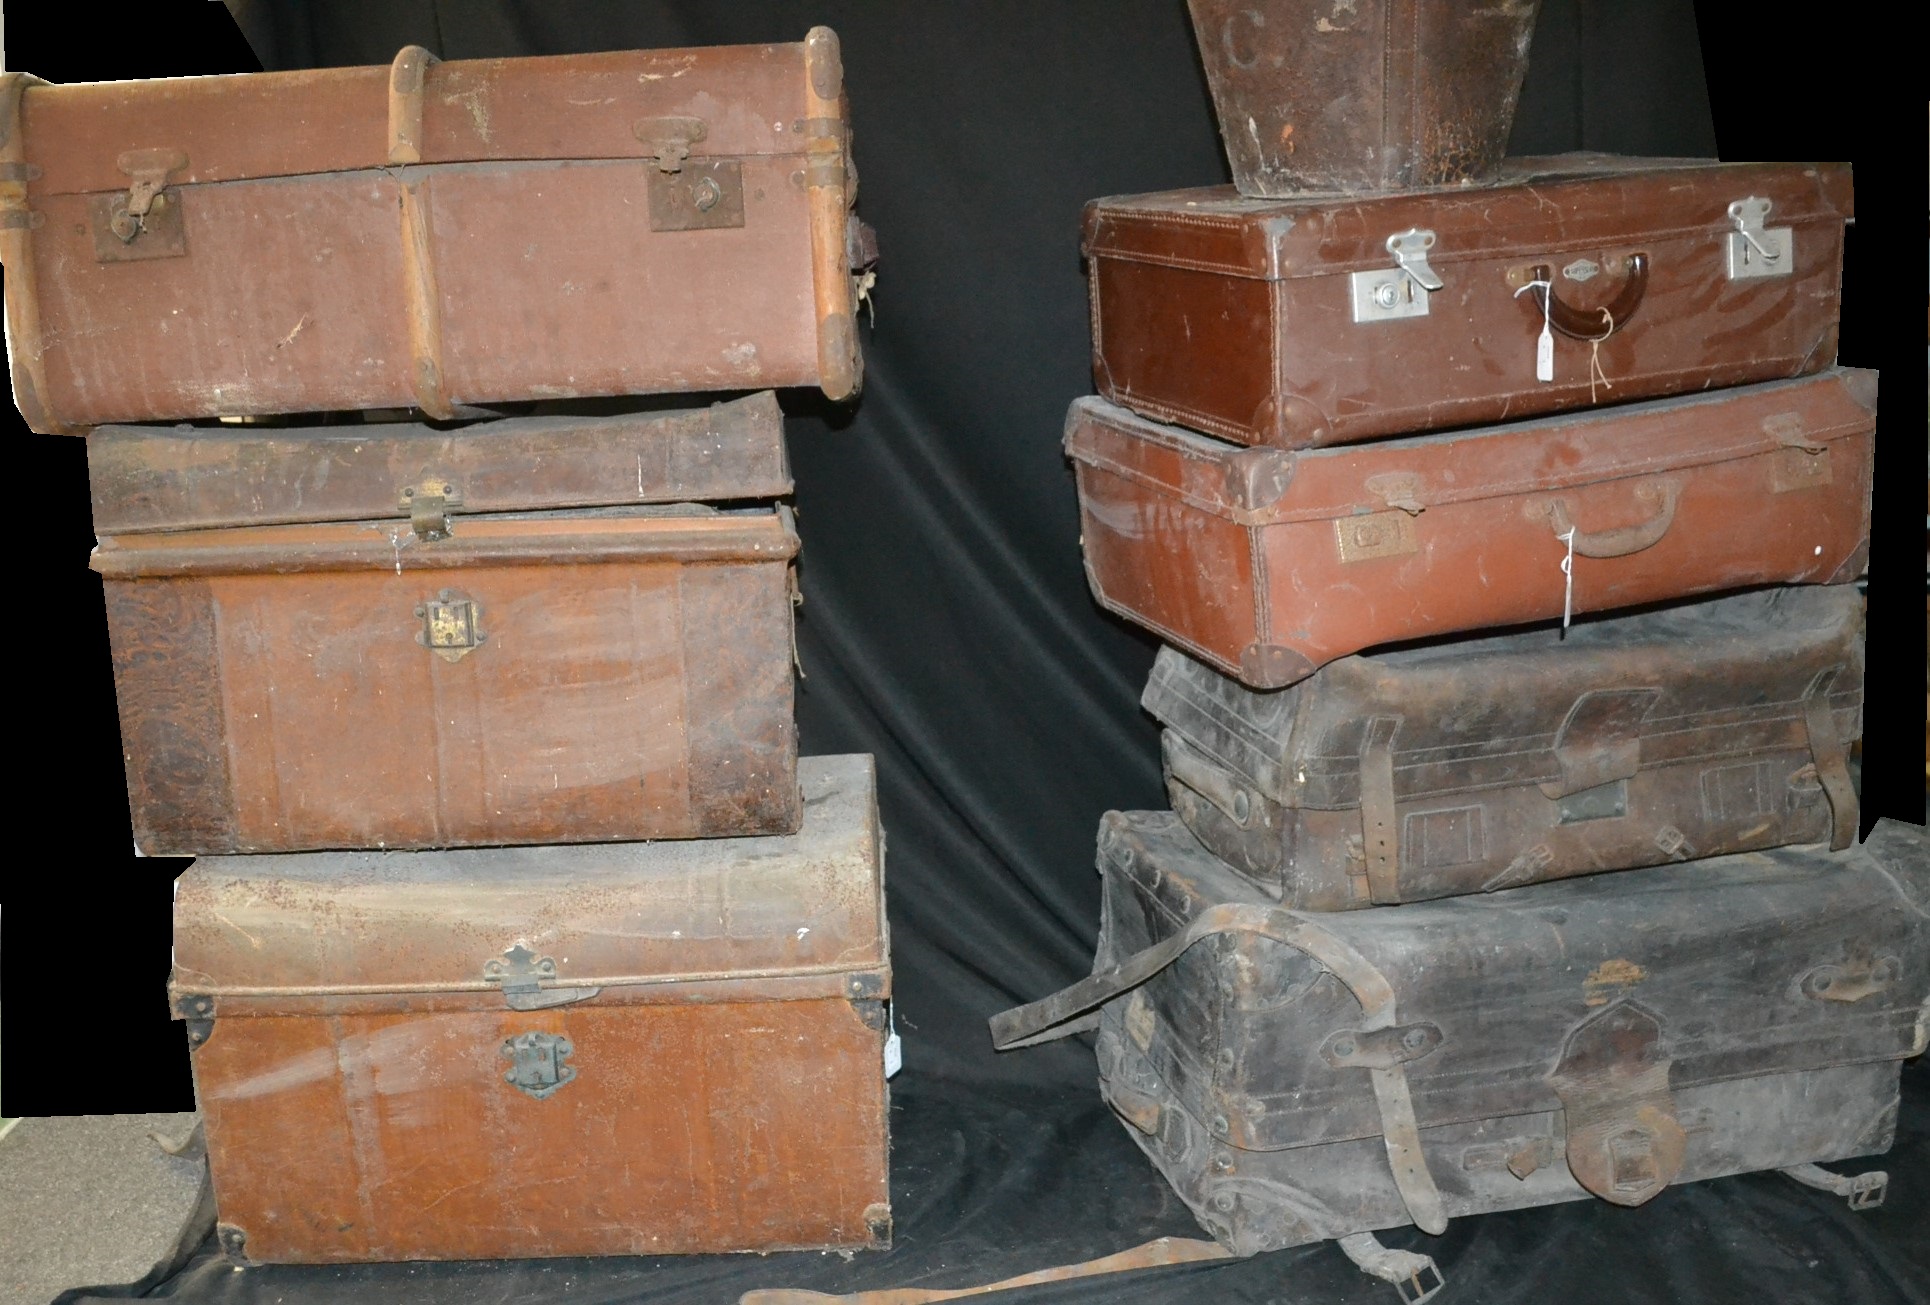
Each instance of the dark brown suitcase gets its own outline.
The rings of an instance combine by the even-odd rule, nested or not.
[[[170,1004],[186,1025],[225,1250],[244,1261],[323,1262],[884,1247],[890,1242],[884,1004],[891,994],[883,893],[883,847],[869,756],[809,758],[799,766],[807,813],[800,833],[784,838],[406,853],[349,852],[198,860],[177,882]]]
[[[1824,375],[1462,432],[1330,449],[1242,449],[1145,419],[1096,398],[1078,399],[1067,416],[1066,443],[1077,477],[1087,575],[1101,604],[1253,688],[1292,685],[1333,659],[1376,645],[1766,584],[1848,582],[1862,573],[1867,553],[1876,373],[1837,368]]]
[[[1173,813],[1109,813],[1099,834],[1104,908],[1095,976],[1053,997],[993,1019],[995,1042],[1017,1046],[1081,1026],[1080,1013],[1099,1005],[1101,1088],[1133,1137],[1213,1236],[1240,1255],[1330,1238],[1380,1270],[1428,1268],[1422,1256],[1381,1250],[1361,1233],[1413,1223],[1438,1234],[1450,1218],[1596,1196],[1622,1206],[1640,1205],[1671,1184],[1774,1168],[1872,1206],[1883,1198],[1882,1175],[1839,1178],[1814,1165],[1886,1151],[1896,1130],[1899,1063],[1930,1046],[1930,849],[1922,828],[1881,821],[1868,844],[1845,852],[1786,848],[1378,910],[1309,914],[1282,909],[1202,848]]]
[[[1188,0],[1234,183],[1243,195],[1285,197],[1308,191],[1351,192],[1459,184],[1487,178],[1502,161],[1527,64],[1539,0],[1480,5],[1447,0]]]
[[[462,516],[449,534],[417,534],[408,518],[102,536],[91,563],[103,579],[136,848],[149,856],[367,847],[410,848],[791,833],[801,817],[795,770],[791,561],[798,541],[785,510],[681,506]]]
[[[1851,172],[1842,164],[1741,164],[1586,155],[1511,161],[1496,186],[1460,191],[1281,201],[1244,199],[1225,187],[1096,200],[1086,208],[1094,372],[1101,395],[1133,410],[1237,442],[1294,448],[1367,439],[1805,374],[1830,365],[1836,356],[1843,232],[1852,213]],[[1543,334],[1551,350],[1545,375],[1538,365]]]
[[[1789,587],[1577,624],[1565,634],[1545,629],[1339,659],[1287,690],[1255,692],[1170,648],[1162,648],[1141,701],[1164,726],[1165,773],[1174,809],[1206,847],[1291,908],[1332,911],[1500,889],[1545,880],[1799,843],[1851,844],[1859,822],[1845,745],[1860,735],[1863,698],[1863,600],[1854,585]]]
[[[619,394],[817,385],[834,400],[856,392],[861,372],[855,317],[870,241],[848,210],[854,194],[838,38],[820,26],[801,43],[445,62],[414,46],[389,66],[59,86],[16,74],[0,79],[0,258],[6,266],[7,333],[16,404],[36,431],[70,431],[112,422],[410,406],[443,419],[465,404]]]
[[[504,418],[448,430],[412,422],[264,428],[255,426],[101,427],[89,434],[87,452],[95,531],[104,535],[285,523],[405,519],[419,537],[446,535],[464,515],[639,504],[774,499],[793,489],[776,396],[766,392],[702,409],[613,416]]]

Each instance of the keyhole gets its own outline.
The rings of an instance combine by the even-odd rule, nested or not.
[[[713,178],[706,177],[699,180],[693,187],[693,202],[696,209],[701,212],[707,212],[722,199],[722,191]]]

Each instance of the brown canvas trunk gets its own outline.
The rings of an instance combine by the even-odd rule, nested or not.
[[[1088,580],[1102,604],[1254,689],[1296,683],[1336,657],[1381,644],[1767,584],[1848,582],[1861,574],[1867,554],[1876,373],[1836,368],[1825,375],[1444,435],[1317,450],[1241,449],[1141,418],[1099,399],[1078,399],[1069,413],[1065,442],[1076,469]]]
[[[177,881],[170,1002],[187,1031],[225,1250],[248,1261],[307,1262],[673,1253],[885,1246],[890,1240],[883,1004],[891,994],[883,896],[883,864],[870,757],[808,758],[799,769],[808,813],[796,836],[682,843],[201,859]]]
[[[1525,71],[1539,0],[1515,0],[1480,6],[1448,0],[1188,0],[1234,183],[1243,195],[1288,196],[1307,191],[1349,192],[1468,183],[1490,175],[1503,157]]]
[[[815,385],[834,399],[856,392],[861,372],[854,313],[868,238],[848,210],[854,193],[838,38],[818,27],[802,43],[439,63],[420,47],[405,48],[392,66],[60,86],[13,74],[0,81],[0,256],[6,266],[7,331],[16,402],[34,430],[71,431],[109,422],[406,406],[446,419],[460,405],[540,398]]]
[[[790,563],[798,543],[785,511],[684,506],[462,516],[440,538],[416,533],[408,520],[258,526],[102,537],[91,564],[103,576],[135,843],[147,855],[623,840],[791,832],[798,826]]]
[[[1810,842],[1849,846],[1859,823],[1845,745],[1860,735],[1863,694],[1862,598],[1854,585],[1785,587],[1641,613],[1580,621],[1560,639],[1552,628],[1342,658],[1286,690],[1255,692],[1168,647],[1161,650],[1142,702],[1165,730],[1165,770],[1174,809],[1206,847],[1286,905],[1299,909],[1333,910],[1497,890],[1543,880]]]
[[[780,410],[774,395],[768,392],[702,409],[615,416],[508,418],[448,430],[411,422],[264,428],[251,426],[101,427],[86,440],[95,531],[101,536],[250,525],[407,518],[417,534],[446,533],[464,515],[563,508],[779,498],[792,492]]]
[[[1741,164],[1581,155],[1510,161],[1498,185],[1459,191],[1280,201],[1244,199],[1225,187],[1096,200],[1085,209],[1095,379],[1102,396],[1141,413],[1240,443],[1292,447],[1347,442],[1798,375],[1835,361],[1844,224],[1852,217],[1851,171],[1843,164]],[[1538,370],[1538,341],[1546,324],[1553,351],[1546,378]],[[1544,316],[1542,282],[1555,286]]]

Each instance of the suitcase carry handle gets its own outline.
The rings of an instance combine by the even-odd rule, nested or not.
[[[1367,1034],[1397,1025],[1395,994],[1387,979],[1350,944],[1299,912],[1239,904],[1218,904],[1203,911],[1182,931],[1044,999],[994,1015],[989,1022],[995,1048],[1002,1051],[1052,1040],[1092,1026],[1079,1018],[1152,979],[1200,941],[1216,935],[1245,933],[1261,936],[1305,953],[1339,979],[1359,1001],[1365,1018],[1358,1032]],[[1410,1087],[1401,1062],[1393,1056],[1376,1057],[1369,1071],[1382,1123],[1382,1133],[1395,1185],[1415,1225],[1435,1235],[1448,1226],[1442,1199],[1422,1152]]]
[[[1616,297],[1606,306],[1592,310],[1581,310],[1565,302],[1554,292],[1552,274],[1549,265],[1537,265],[1528,271],[1524,285],[1531,286],[1536,308],[1545,315],[1545,320],[1553,329],[1570,338],[1588,342],[1602,341],[1626,325],[1642,303],[1647,286],[1649,265],[1646,253],[1628,255],[1626,262],[1626,279]]]
[[[1576,527],[1564,500],[1556,499],[1545,504],[1544,512],[1557,539],[1573,534],[1572,543],[1574,554],[1599,559],[1622,557],[1645,550],[1661,540],[1672,525],[1679,499],[1680,487],[1674,480],[1662,480],[1637,489],[1638,496],[1659,502],[1658,510],[1650,519],[1633,525],[1595,532],[1584,532]]]

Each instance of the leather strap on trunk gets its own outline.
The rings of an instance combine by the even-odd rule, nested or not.
[[[1818,778],[1830,807],[1832,818],[1831,850],[1842,851],[1855,842],[1859,821],[1857,797],[1848,772],[1846,745],[1837,732],[1828,694],[1842,668],[1832,668],[1819,673],[1812,681],[1804,697],[1804,716],[1808,745]]]
[[[1374,717],[1367,721],[1360,758],[1359,783],[1364,855],[1371,902],[1381,905],[1401,902],[1399,875],[1400,852],[1394,786],[1392,741],[1401,721],[1399,717]]]
[[[742,1294],[738,1305],[873,1305],[917,1305],[1038,1285],[1176,1264],[1234,1258],[1234,1254],[1217,1243],[1203,1240],[1162,1237],[1128,1250],[1078,1264],[1058,1266],[978,1286],[953,1289],[888,1288],[837,1295],[802,1289],[757,1289]]]
[[[996,1049],[1007,1050],[1059,1038],[1090,1024],[1075,1024],[1076,1019],[1153,978],[1201,940],[1220,934],[1253,933],[1303,952],[1336,976],[1353,993],[1365,1016],[1360,1032],[1373,1032],[1397,1024],[1395,993],[1385,977],[1352,946],[1300,912],[1242,904],[1219,904],[1200,912],[1187,929],[1049,997],[993,1016],[989,1022]],[[1383,1138],[1395,1183],[1414,1223],[1428,1233],[1440,1234],[1447,1224],[1442,1198],[1423,1157],[1410,1088],[1402,1064],[1369,1069],[1382,1124]]]

